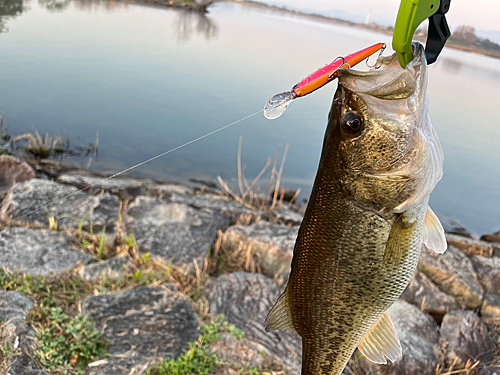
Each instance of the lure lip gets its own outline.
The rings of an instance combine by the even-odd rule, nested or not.
[[[337,77],[339,69],[347,68],[351,68],[372,55],[378,51],[383,51],[386,47],[386,43],[378,43],[343,57],[339,57],[329,64],[319,69],[308,76],[294,86],[291,90],[299,97],[307,95],[327,84]]]

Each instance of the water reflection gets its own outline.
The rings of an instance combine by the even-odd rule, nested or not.
[[[0,33],[8,31],[6,25],[8,19],[20,15],[24,9],[22,0],[0,0]]]
[[[61,11],[67,8],[71,0],[38,0],[40,5],[44,6],[44,7],[50,11]]]
[[[208,40],[218,38],[219,31],[217,25],[205,14],[200,12],[185,10],[179,10],[176,21],[173,23],[174,33],[176,37],[179,41],[188,41],[193,36],[194,32],[199,35],[203,35]]]
[[[492,80],[493,81],[500,81],[500,71],[497,69],[492,69],[487,66],[483,65],[477,65],[473,63],[470,63],[464,60],[460,60],[442,56],[436,64],[440,69],[448,73],[455,75],[478,75]]]

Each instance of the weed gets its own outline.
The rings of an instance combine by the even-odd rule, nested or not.
[[[26,133],[18,136],[12,139],[12,143],[15,144],[21,141],[21,145],[27,153],[39,159],[44,159],[53,156],[62,156],[66,155],[73,156],[78,156],[82,155],[87,156],[90,154],[97,154],[98,135],[96,135],[96,145],[90,143],[86,145],[73,148],[70,147],[70,142],[68,137],[63,138],[58,134],[51,136],[47,133],[44,137],[37,131],[35,129],[34,133]],[[20,147],[16,146],[16,150]]]
[[[56,307],[46,309],[46,318],[50,323],[44,328],[37,329],[36,337],[38,341],[39,347],[34,353],[35,358],[46,368],[50,370],[65,373],[84,374],[84,370],[88,363],[101,357],[106,354],[105,349],[109,343],[105,341],[101,340],[102,335],[88,319],[80,314],[73,317],[68,316],[62,308]]]
[[[268,211],[272,210],[283,202],[285,192],[284,189],[280,189],[281,180],[288,151],[289,145],[286,145],[281,160],[280,168],[276,169],[280,155],[280,145],[278,145],[276,154],[271,172],[269,185],[267,195],[261,195],[260,186],[257,186],[256,193],[252,190],[256,185],[260,179],[268,169],[271,164],[271,160],[269,157],[265,165],[254,179],[249,183],[244,174],[244,169],[241,164],[241,159],[242,137],[240,137],[239,142],[237,156],[237,166],[239,194],[235,193],[220,176],[216,177],[222,189],[221,190],[238,202],[252,209]],[[300,191],[297,191],[291,201],[296,201]]]
[[[154,365],[147,370],[146,375],[164,375],[168,374],[177,375],[184,375],[195,374],[204,375],[212,373],[215,369],[216,365],[220,363],[220,359],[214,354],[210,354],[209,348],[209,344],[219,339],[221,333],[225,332],[230,334],[237,338],[241,338],[244,333],[233,325],[224,320],[224,316],[222,315],[203,327],[201,334],[197,341],[190,343],[188,349],[184,351],[180,357],[174,360],[169,358],[158,364]]]
[[[101,236],[99,242],[98,253],[97,255],[98,259],[103,259],[103,257],[105,249],[105,231],[106,227],[104,226],[102,229]]]
[[[11,353],[13,348],[12,345],[8,344],[0,344],[0,356],[5,357],[10,357]]]

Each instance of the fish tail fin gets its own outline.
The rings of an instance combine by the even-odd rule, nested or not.
[[[268,315],[265,321],[265,328],[266,332],[275,330],[290,329],[295,329],[292,322],[291,311],[288,299],[288,295],[286,291],[278,298],[276,303],[271,310]]]

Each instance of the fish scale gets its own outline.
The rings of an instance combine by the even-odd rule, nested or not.
[[[288,285],[269,314],[266,323],[266,330],[290,328],[298,332],[303,342],[302,375],[340,375],[356,347],[369,359],[378,363],[386,363],[386,358],[394,362],[401,354],[401,347],[387,310],[406,288],[418,264],[422,243],[441,253],[447,249],[442,226],[428,206],[429,195],[442,175],[442,151],[428,118],[426,86],[427,73],[423,48],[415,43],[415,57],[404,70],[399,67],[396,56],[378,59],[383,71],[364,73],[347,70],[340,72],[339,85],[331,109],[320,161],[309,203],[296,240]]]

